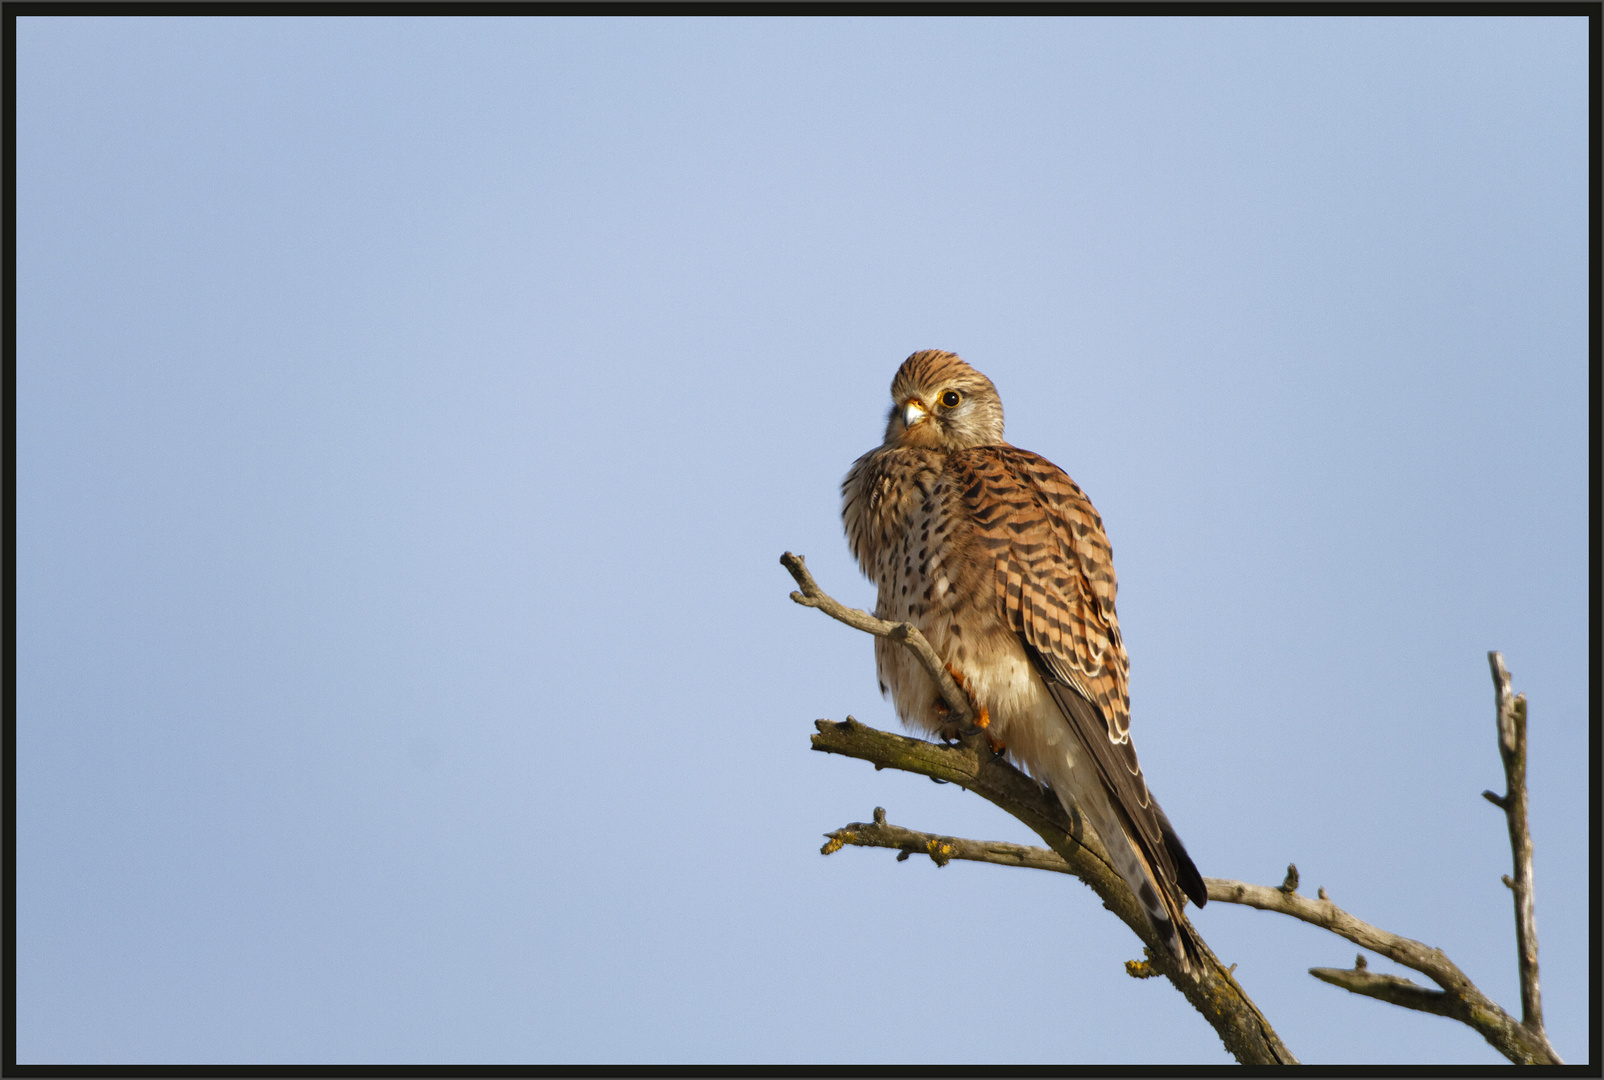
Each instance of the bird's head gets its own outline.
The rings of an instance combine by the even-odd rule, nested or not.
[[[989,379],[953,353],[937,350],[923,350],[910,355],[896,372],[891,389],[893,401],[884,440],[886,446],[920,447],[947,451],[1003,443],[1003,410],[997,391]]]

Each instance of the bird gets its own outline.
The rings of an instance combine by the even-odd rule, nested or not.
[[[1156,936],[1185,972],[1198,978],[1203,954],[1181,911],[1188,898],[1201,908],[1207,901],[1205,882],[1145,781],[1130,735],[1129,667],[1115,608],[1117,581],[1102,520],[1079,485],[1048,459],[1005,442],[1002,402],[992,381],[951,351],[917,350],[900,365],[891,384],[892,403],[882,444],[857,459],[842,482],[842,516],[848,544],[863,573],[878,586],[876,616],[913,625],[925,636],[971,702],[991,745],[1052,791],[1073,821],[1078,806],[1142,908]],[[874,638],[878,681],[907,728],[949,741],[959,733],[935,681],[909,650],[884,637]]]

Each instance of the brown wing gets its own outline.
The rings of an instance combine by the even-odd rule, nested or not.
[[[1038,455],[1009,446],[985,446],[954,453],[948,461],[964,488],[962,495],[975,526],[975,543],[995,559],[995,587],[1003,618],[1020,637],[1120,811],[1131,826],[1131,837],[1166,883],[1176,883],[1199,907],[1207,900],[1203,882],[1168,821],[1148,791],[1129,734],[1128,664],[1115,611],[1116,582],[1110,548],[1099,516],[1083,492],[1061,469]]]

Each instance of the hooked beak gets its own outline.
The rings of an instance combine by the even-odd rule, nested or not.
[[[905,427],[911,428],[927,417],[927,411],[918,400],[914,399],[907,402],[904,407],[904,419]]]

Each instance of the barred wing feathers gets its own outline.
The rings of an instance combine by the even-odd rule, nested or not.
[[[1058,467],[1035,453],[1004,445],[959,450],[948,459],[974,526],[973,544],[995,559],[995,587],[1002,617],[1021,639],[1127,825],[1132,840],[1166,889],[1178,888],[1201,907],[1208,897],[1201,877],[1145,783],[1129,733],[1128,661],[1120,636],[1115,606],[1117,587],[1110,548],[1099,516],[1080,488]]]

